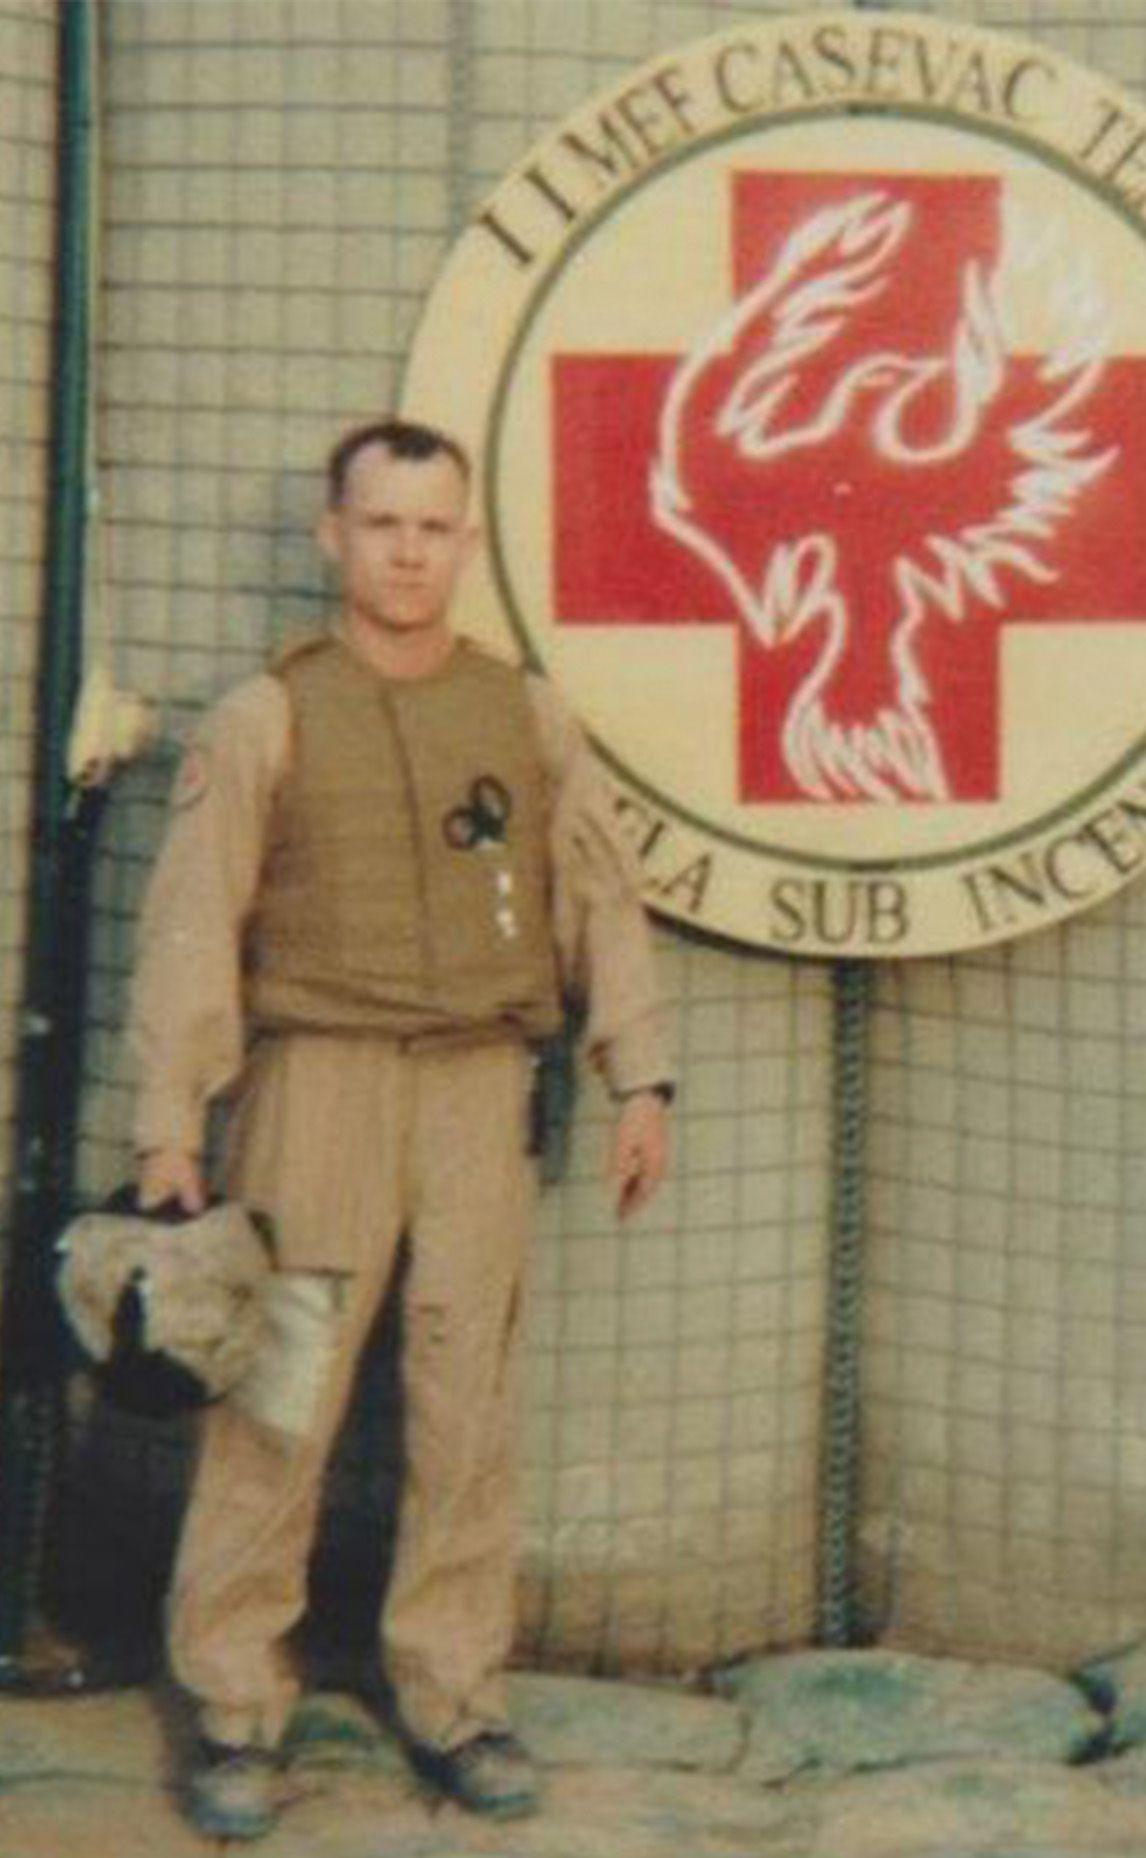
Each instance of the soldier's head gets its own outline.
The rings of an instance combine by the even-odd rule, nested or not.
[[[346,497],[351,468],[360,454],[378,446],[393,459],[419,463],[445,458],[452,462],[467,490],[472,476],[472,467],[466,450],[452,435],[434,426],[393,416],[353,427],[340,438],[328,455],[326,469],[327,507],[336,510]]]
[[[458,440],[433,427],[398,418],[388,418],[354,428],[337,442],[327,461],[327,503],[318,530],[321,547],[339,569],[348,624],[394,635],[444,628],[459,575],[472,554],[478,535],[468,518],[471,464]]]

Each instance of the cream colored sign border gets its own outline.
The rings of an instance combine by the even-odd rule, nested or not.
[[[559,124],[502,183],[459,242],[429,301],[407,368],[403,402],[411,413],[440,421],[466,438],[479,458],[491,543],[486,563],[467,592],[466,625],[494,642],[519,641],[536,658],[534,642],[514,618],[498,547],[498,511],[491,506],[500,415],[523,335],[570,253],[650,177],[724,140],[782,123],[854,121],[857,116],[959,128],[1021,150],[1085,190],[1138,236],[1146,232],[1146,115],[1105,80],[1037,47],[993,33],[912,16],[845,12],[750,23],[652,61]],[[924,955],[1001,940],[1056,921],[1111,895],[1146,863],[1146,740],[1144,736],[1125,746],[1100,777],[1015,830],[933,854],[849,858],[737,838],[678,805],[666,805],[635,772],[611,760],[620,806],[641,856],[651,905],[671,917],[741,942],[806,954]]]

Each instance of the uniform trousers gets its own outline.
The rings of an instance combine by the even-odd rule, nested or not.
[[[299,1688],[284,1642],[305,1609],[307,1565],[317,1523],[325,1468],[346,1408],[359,1358],[391,1279],[402,1234],[410,1248],[403,1307],[404,1464],[393,1569],[382,1608],[380,1653],[403,1723],[417,1739],[444,1749],[506,1722],[503,1668],[512,1645],[516,1515],[517,1339],[536,1176],[527,1152],[529,1057],[522,1044],[510,1041],[464,1046],[335,1035],[289,1034],[260,1041],[232,1118],[227,1188],[273,1219],[279,1246],[267,1342],[247,1381],[207,1414],[169,1602],[169,1644],[174,1675],[200,1701],[203,1732],[221,1742],[274,1746],[286,1725]]]

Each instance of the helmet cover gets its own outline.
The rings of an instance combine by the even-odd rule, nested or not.
[[[101,1209],[80,1215],[67,1226],[57,1243],[60,1257],[57,1286],[64,1313],[109,1400],[129,1410],[160,1417],[219,1398],[236,1386],[252,1365],[264,1332],[263,1290],[272,1265],[266,1222],[234,1202],[218,1202],[199,1214],[187,1214],[175,1201],[141,1212],[131,1187],[119,1190]]]

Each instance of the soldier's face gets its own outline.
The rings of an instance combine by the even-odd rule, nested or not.
[[[340,570],[347,613],[356,622],[391,632],[408,632],[445,626],[458,578],[476,544],[476,532],[467,522],[468,486],[454,461],[444,453],[425,460],[396,459],[384,445],[370,445],[350,462],[342,503],[324,514],[319,532],[321,545]]]

